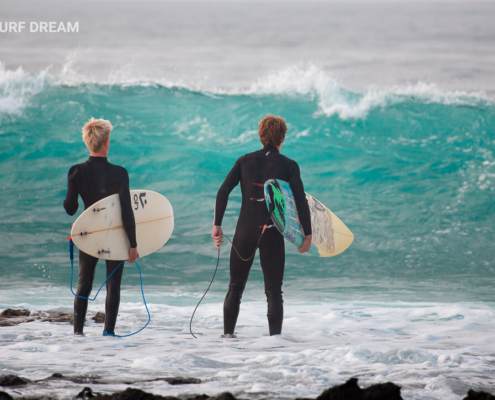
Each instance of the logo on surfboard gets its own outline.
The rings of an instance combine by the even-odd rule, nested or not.
[[[133,210],[138,210],[139,206],[139,200],[143,209],[147,203],[147,201],[145,198],[143,203],[143,199],[146,195],[146,192],[142,192],[144,193],[139,193],[139,197],[138,194],[134,194],[134,203],[136,206],[137,207]]]

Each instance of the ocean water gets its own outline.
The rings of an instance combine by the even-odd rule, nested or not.
[[[2,206],[0,210],[0,308],[71,311],[70,266],[67,241],[73,218],[62,210],[68,167],[89,157],[79,130],[91,116],[109,119],[114,126],[109,161],[128,168],[132,189],[146,188],[164,194],[174,206],[176,226],[172,238],[161,250],[140,260],[146,299],[153,319],[148,329],[127,339],[100,338],[103,327],[89,320],[85,338],[73,338],[71,325],[38,322],[0,328],[0,374],[14,373],[35,380],[59,371],[65,375],[99,374],[114,383],[92,387],[103,393],[126,388],[117,381],[132,378],[143,380],[163,376],[193,376],[204,380],[200,385],[171,386],[163,381],[133,385],[160,395],[214,394],[227,390],[248,399],[286,399],[315,396],[328,387],[358,376],[362,385],[391,381],[401,385],[404,399],[461,399],[470,387],[495,392],[494,294],[495,88],[490,66],[495,35],[493,24],[484,24],[495,12],[490,2],[378,3],[277,3],[233,2],[171,3],[100,2],[102,11],[119,10],[109,29],[102,28],[104,13],[91,19],[87,1],[57,7],[56,18],[82,21],[79,37],[6,35],[0,44],[0,183]],[[288,243],[284,285],[285,317],[282,337],[268,337],[262,275],[258,257],[252,267],[237,327],[238,340],[222,341],[222,301],[227,289],[229,245],[223,245],[217,277],[192,322],[197,341],[189,334],[189,318],[213,275],[217,254],[210,237],[216,192],[238,156],[261,148],[256,130],[259,120],[268,113],[285,116],[289,129],[282,153],[299,162],[305,189],[335,212],[355,234],[355,241],[345,253],[329,260],[300,254]],[[136,268],[126,266],[117,334],[132,333],[147,322]],[[12,395],[46,393],[69,399],[82,389],[81,385],[59,382],[11,390]],[[36,3],[19,2],[5,10],[10,20],[42,20],[50,14]],[[240,189],[233,190],[223,226],[225,234],[233,236],[240,205]],[[90,305],[88,317],[105,308],[103,297]],[[266,14],[282,9],[282,17],[271,24]],[[142,29],[132,23],[132,16],[149,21]],[[101,267],[95,277],[95,286],[105,278]],[[103,33],[99,47],[94,42],[97,28]]]

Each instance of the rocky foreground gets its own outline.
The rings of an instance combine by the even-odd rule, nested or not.
[[[5,309],[0,314],[0,326],[14,326],[23,323],[32,322],[36,320],[41,320],[41,322],[68,323],[73,325],[73,314],[50,310],[48,311],[35,311],[33,312],[27,309]],[[91,319],[98,323],[104,323],[105,317],[105,313],[97,312]]]
[[[391,382],[376,384],[364,389],[359,387],[357,378],[351,378],[346,383],[329,388],[319,395],[316,400],[403,400],[400,392],[402,388]],[[139,389],[129,387],[124,391],[111,394],[102,394],[96,393],[89,387],[85,387],[74,399],[115,400],[242,400],[227,392],[212,397],[205,394],[179,398],[172,396],[163,396],[145,392]],[[51,376],[42,380],[33,381],[14,375],[0,376],[0,386],[14,389],[21,386],[41,384],[53,380],[65,380],[81,384],[95,384],[110,383],[97,376],[90,375],[82,376],[66,376],[56,373]],[[131,385],[136,383],[163,380],[173,385],[182,384],[199,384],[201,380],[193,378],[172,377],[174,378],[156,378],[152,380],[131,382],[118,382]],[[495,400],[495,396],[488,393],[470,390],[464,400]],[[57,396],[45,396],[14,397],[17,400],[56,400]],[[15,399],[8,393],[0,390],[0,400],[11,400]],[[307,398],[297,398],[294,400],[315,400]]]

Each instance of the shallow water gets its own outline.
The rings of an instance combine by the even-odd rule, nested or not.
[[[102,325],[89,320],[84,338],[71,336],[71,325],[37,322],[1,329],[0,366],[2,373],[13,373],[32,379],[42,379],[55,372],[71,375],[99,375],[111,383],[90,385],[95,391],[107,393],[125,389],[127,385],[112,382],[148,380],[159,377],[174,376],[198,377],[202,384],[172,386],[165,382],[136,383],[132,386],[161,395],[214,394],[227,390],[242,398],[259,399],[292,399],[296,397],[315,397],[325,389],[353,377],[358,377],[362,386],[388,381],[400,383],[404,399],[462,399],[469,388],[491,390],[495,384],[495,341],[493,337],[495,307],[494,303],[459,303],[352,301],[311,302],[294,299],[285,300],[284,334],[278,337],[268,337],[265,302],[255,301],[255,293],[248,293],[248,300],[243,302],[237,328],[238,338],[229,340],[217,338],[222,331],[221,300],[217,294],[200,308],[193,323],[193,331],[198,339],[194,339],[189,332],[190,307],[169,305],[167,301],[154,302],[160,288],[150,287],[149,307],[153,321],[142,334],[122,339],[101,337]],[[125,298],[121,306],[117,333],[124,334],[130,333],[146,323],[147,315],[137,292],[125,290]],[[41,384],[16,389],[16,393],[28,394],[56,393],[64,398],[76,395],[84,386],[65,381]],[[47,289],[35,295],[43,302],[42,308],[23,301],[15,305],[29,308],[68,311],[66,291],[60,288]],[[14,298],[29,297],[30,290],[15,290]],[[104,309],[101,304],[90,305],[89,316]],[[0,307],[7,305],[2,298]],[[190,297],[200,297],[191,293]]]

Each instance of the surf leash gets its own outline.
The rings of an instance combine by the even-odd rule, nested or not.
[[[221,249],[218,247],[218,252],[217,261],[214,273],[209,285],[207,289],[199,301],[194,310],[190,320],[190,332],[193,337],[197,339],[192,330],[192,323],[195,313],[199,306],[202,301],[208,292],[215,278],[218,269]],[[252,259],[255,255],[263,235],[268,226],[265,224],[262,231],[254,250],[251,256],[246,259],[241,256],[231,240],[227,235],[223,235],[223,237],[227,238],[232,245],[233,248],[241,260],[246,262]]]
[[[71,277],[70,286],[72,294],[77,297],[91,301],[95,301],[102,288],[111,277],[115,273],[117,269],[125,263],[125,260],[120,263],[112,272],[103,283],[98,290],[96,294],[93,299],[79,295],[77,295],[73,290],[74,261],[74,245],[71,239],[69,237],[69,249],[71,265]],[[151,318],[150,314],[145,298],[143,287],[142,277],[140,268],[136,260],[134,263],[138,269],[141,289],[143,301],[148,314],[148,321],[142,328],[135,332],[127,335],[115,335],[115,337],[123,338],[135,335],[143,330],[147,327],[150,322]]]
[[[218,252],[217,261],[215,270],[213,276],[207,289],[199,301],[194,310],[190,320],[190,332],[192,336],[193,336],[196,340],[197,338],[192,331],[192,323],[195,313],[197,309],[209,290],[213,282],[216,275],[219,263],[220,257],[220,249],[219,247]]]

